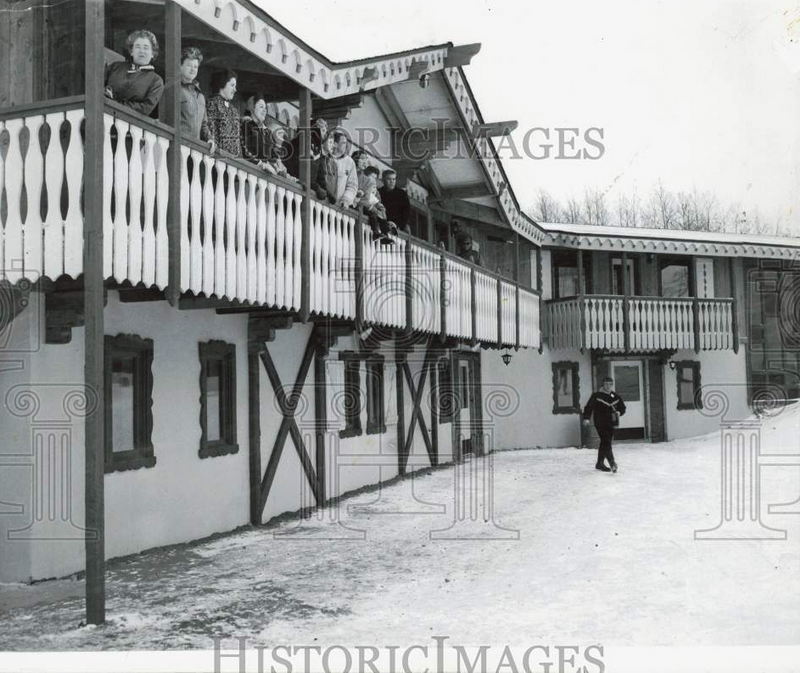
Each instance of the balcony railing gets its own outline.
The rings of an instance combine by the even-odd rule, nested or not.
[[[429,244],[402,233],[392,236],[393,246],[374,241],[362,215],[312,199],[305,208],[306,193],[298,183],[265,174],[244,161],[208,154],[203,145],[183,139],[179,149],[180,180],[170,179],[170,156],[175,137],[171,128],[107,100],[104,117],[103,160],[103,276],[108,280],[164,290],[176,282],[182,294],[225,301],[316,315],[503,346],[540,347],[539,294]],[[8,145],[0,155],[0,177],[6,192],[6,218],[0,221],[0,280],[38,279],[42,275],[54,280],[65,274],[75,278],[83,272],[83,221],[81,197],[83,165],[82,99],[63,100],[0,114],[0,145]],[[170,278],[170,240],[179,241],[180,263],[177,279]],[[179,222],[169,222],[169,202],[178,199]],[[303,288],[308,283],[307,306],[303,306]]]
[[[631,297],[615,295],[586,295],[586,296],[547,301],[545,305],[547,344],[554,349],[601,349],[614,352],[649,352],[668,349],[723,350],[736,349],[735,304],[734,299]]]

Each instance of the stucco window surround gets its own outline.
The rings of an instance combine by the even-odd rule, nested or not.
[[[579,363],[570,361],[559,361],[552,364],[553,407],[552,414],[571,414],[580,413]]]
[[[104,387],[105,441],[105,473],[153,467],[156,463],[152,441],[152,390],[153,386],[152,365],[154,349],[153,340],[130,334],[121,334],[114,336],[105,335],[104,343]]]
[[[236,411],[236,368],[235,345],[221,341],[211,341],[198,343],[200,366],[200,417],[201,435],[199,453],[200,458],[216,457],[238,453]]]
[[[677,410],[693,410],[702,408],[702,398],[700,394],[701,383],[700,362],[692,360],[686,360],[682,361],[677,361],[675,369],[677,390]]]

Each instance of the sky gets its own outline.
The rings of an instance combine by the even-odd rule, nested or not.
[[[621,0],[552,2],[507,0],[408,0],[392,3],[361,0],[295,0],[285,2],[259,1],[263,9],[333,61],[346,60],[449,41],[458,44],[482,42],[482,49],[465,70],[486,122],[516,119],[520,123],[511,140],[521,149],[526,131],[536,127],[549,129],[554,142],[558,128],[602,128],[604,152],[599,159],[557,159],[555,148],[548,159],[514,158],[503,151],[504,165],[521,206],[528,208],[542,189],[562,200],[598,188],[612,205],[620,193],[646,198],[659,181],[668,190],[710,192],[723,204],[741,204],[741,209],[800,234],[800,0]],[[534,152],[542,154],[543,131],[532,134]],[[597,152],[579,139],[575,146]]]

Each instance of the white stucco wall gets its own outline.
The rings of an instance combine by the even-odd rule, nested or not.
[[[667,440],[706,434],[719,429],[721,420],[735,420],[747,418],[752,414],[747,401],[746,372],[746,357],[744,348],[740,348],[739,353],[735,354],[731,351],[703,351],[698,354],[689,350],[678,351],[671,359],[676,361],[693,360],[700,362],[701,385],[706,402],[704,410],[678,410],[677,383],[677,373],[665,366],[664,373]],[[711,394],[713,398],[705,398]]]
[[[546,347],[540,355],[536,349],[521,349],[512,353],[510,364],[506,367],[501,360],[502,351],[490,350],[482,351],[482,365],[485,429],[493,433],[495,449],[576,446],[580,440],[580,422],[578,414],[553,414],[552,362],[565,360],[579,363],[580,395],[581,404],[585,404],[591,392],[591,372],[589,355],[570,351],[550,351]]]
[[[247,385],[247,321],[245,316],[219,316],[212,310],[177,311],[164,302],[119,304],[117,292],[109,292],[105,315],[105,334],[133,334],[153,339],[153,443],[156,466],[105,475],[106,557],[111,558],[158,546],[195,539],[246,524],[249,516]],[[18,561],[11,570],[2,563],[5,580],[39,579],[72,573],[84,568],[83,541],[75,528],[84,521],[84,445],[83,420],[78,416],[65,414],[64,398],[83,385],[83,328],[74,328],[69,345],[42,345],[30,363],[30,385],[39,400],[38,416],[23,421],[30,432],[50,419],[60,423],[70,437],[68,466],[59,472],[69,482],[71,522],[59,520],[36,529],[33,539],[19,544],[28,547],[27,569],[22,554],[14,553]],[[238,454],[202,459],[198,456],[200,438],[199,341],[219,339],[236,345],[237,442],[240,448]],[[30,451],[24,430],[14,438],[15,450]],[[63,510],[56,509],[56,520]]]

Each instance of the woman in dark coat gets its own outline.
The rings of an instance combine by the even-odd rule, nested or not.
[[[241,157],[241,149],[239,112],[233,102],[237,84],[236,75],[233,71],[227,70],[215,73],[212,79],[212,91],[214,95],[207,101],[207,113],[209,129],[218,150],[222,151],[234,157]]]
[[[137,30],[129,34],[125,44],[131,61],[118,61],[107,66],[105,73],[105,95],[110,98],[144,115],[150,115],[160,101],[164,88],[164,81],[155,71],[151,63],[157,57],[159,49],[157,40],[154,34],[147,30]]]

